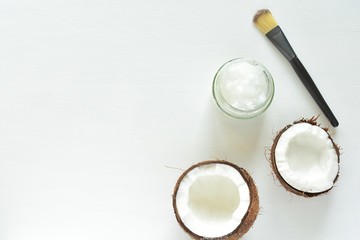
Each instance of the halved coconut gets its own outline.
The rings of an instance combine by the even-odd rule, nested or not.
[[[297,121],[287,126],[278,133],[274,140],[271,150],[271,154],[270,158],[273,171],[283,186],[288,190],[296,194],[306,197],[313,197],[327,192],[333,188],[334,184],[338,178],[339,172],[340,153],[339,148],[328,133],[328,129],[322,127],[316,122],[317,118],[314,117],[310,119],[304,119]]]
[[[178,180],[174,189],[173,200],[173,206],[176,218],[182,228],[194,239],[215,239],[219,240],[224,239],[234,240],[239,238],[248,231],[253,224],[257,216],[259,209],[259,202],[257,190],[252,178],[245,170],[230,162],[218,160],[201,162],[192,166],[183,173]]]

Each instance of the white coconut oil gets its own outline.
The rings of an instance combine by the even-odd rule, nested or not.
[[[244,118],[248,118],[256,116],[266,110],[272,101],[274,90],[274,86],[272,78],[270,74],[266,68],[260,64],[252,60],[244,59],[235,59],[226,63],[220,68],[215,77],[213,85],[213,91],[214,97],[219,107],[227,114],[235,117]]]

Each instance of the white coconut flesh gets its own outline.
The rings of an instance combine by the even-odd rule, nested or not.
[[[337,177],[339,169],[337,152],[334,147],[333,143],[330,139],[328,133],[320,127],[307,123],[297,123],[292,126],[282,133],[276,146],[275,153],[275,160],[277,169],[282,178],[291,186],[299,191],[311,193],[317,193],[327,191],[333,187],[334,181]]]
[[[214,163],[199,166],[189,171],[180,184],[176,198],[176,202],[179,216],[186,227],[192,232],[199,236],[210,238],[222,237],[234,231],[240,224],[250,205],[250,195],[249,188],[247,184],[240,173],[232,167],[225,164]]]

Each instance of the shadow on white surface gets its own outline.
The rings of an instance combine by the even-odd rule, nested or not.
[[[265,120],[265,113],[257,117],[250,119],[239,119],[233,118],[225,114],[212,102],[210,103],[208,115],[213,119],[213,131],[219,148],[226,154],[225,157],[229,161],[242,165],[251,166],[255,163],[254,159],[259,153],[259,146]]]
[[[286,191],[278,181],[279,180],[272,181],[268,180],[265,184],[263,178],[260,191],[261,210],[257,220],[254,225],[255,231],[249,233],[249,239],[253,239],[252,236],[263,239],[269,239],[265,236],[275,236],[281,234],[278,239],[296,239],[299,235],[307,237],[303,239],[323,239],[322,234],[328,230],[329,225],[328,221],[329,217],[329,212],[333,204],[333,190],[324,195],[312,198],[306,198],[295,195]],[[267,233],[263,233],[262,229],[267,229]],[[267,226],[270,221],[271,226]],[[291,228],[284,226],[292,226]]]

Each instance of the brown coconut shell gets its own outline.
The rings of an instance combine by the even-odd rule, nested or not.
[[[208,160],[196,164],[187,169],[178,179],[174,189],[172,200],[174,212],[177,220],[182,229],[193,239],[200,240],[200,239],[215,240],[237,240],[243,236],[252,226],[256,219],[259,211],[259,199],[257,189],[255,184],[252,178],[246,170],[234,164],[224,160]],[[178,212],[176,200],[177,194],[180,184],[185,176],[193,169],[207,164],[225,164],[230,166],[237,170],[243,178],[247,184],[249,189],[250,197],[250,204],[248,210],[244,216],[241,222],[235,230],[226,235],[220,237],[212,238],[207,238],[198,235],[187,228],[180,217]]]
[[[270,161],[272,170],[274,174],[279,181],[286,190],[297,195],[304,197],[313,197],[321,195],[326,193],[330,191],[332,188],[329,189],[321,192],[307,192],[301,191],[293,187],[286,182],[282,177],[279,172],[276,164],[275,151],[278,142],[282,134],[290,128],[296,124],[301,123],[306,123],[322,128],[328,135],[328,137],[331,141],[338,157],[338,163],[340,163],[340,147],[336,144],[331,136],[328,131],[328,128],[321,127],[319,123],[317,123],[317,118],[319,117],[313,117],[309,119],[307,119],[303,118],[299,120],[293,122],[293,123],[288,125],[281,130],[279,131],[274,140],[270,151]],[[336,177],[333,182],[334,185],[336,181],[337,181],[339,176],[339,171]]]

